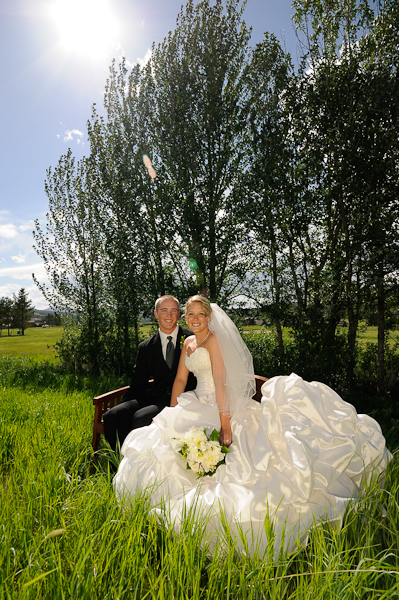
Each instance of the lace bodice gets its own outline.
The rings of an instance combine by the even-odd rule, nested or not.
[[[189,357],[186,353],[185,362],[186,366],[196,377],[197,381],[197,385],[195,392],[201,402],[205,404],[216,404],[215,387],[212,372],[212,367],[209,353],[206,348],[197,348]]]

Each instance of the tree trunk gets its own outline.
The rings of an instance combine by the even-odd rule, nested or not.
[[[389,392],[393,389],[398,380],[399,368],[399,359],[396,363],[394,368],[391,373],[386,387],[386,391]]]
[[[381,258],[378,264],[378,273],[379,275],[377,297],[377,306],[378,342],[378,392],[380,395],[384,395],[386,391],[386,383],[385,378],[386,374],[385,367],[385,299],[384,276],[384,268],[383,261]]]
[[[275,293],[275,298],[276,306],[280,307],[281,296],[281,292],[280,283],[278,275],[277,260],[277,244],[273,224],[269,224],[269,234],[271,241],[272,267],[272,276],[274,285]],[[279,353],[279,357],[282,362],[284,355],[284,347],[282,329],[281,323],[280,319],[276,317],[274,321],[276,328],[278,349]]]
[[[277,336],[277,340],[279,355],[280,360],[282,361],[284,357],[284,349],[283,336],[281,323],[279,319],[275,319],[275,323]]]

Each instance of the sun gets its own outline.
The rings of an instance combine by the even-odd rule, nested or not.
[[[60,42],[68,51],[83,54],[92,58],[102,58],[106,53],[107,48],[114,42],[117,31],[117,23],[112,13],[108,0],[55,0],[50,10],[60,34]]]

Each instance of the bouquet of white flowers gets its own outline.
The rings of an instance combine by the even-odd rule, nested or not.
[[[209,437],[207,435],[207,429],[193,426],[189,430],[181,440],[182,447],[179,451],[182,456],[187,462],[187,469],[191,469],[197,474],[198,478],[208,475],[213,475],[219,465],[225,462],[225,454],[231,452],[226,446],[221,446],[219,442],[219,434],[214,428]]]

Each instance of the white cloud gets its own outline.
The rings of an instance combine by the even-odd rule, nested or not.
[[[7,297],[11,298],[13,294],[17,294],[21,287],[24,287],[29,299],[31,300],[33,305],[38,309],[44,309],[49,307],[47,302],[40,291],[33,282],[27,285],[12,283],[8,283],[4,285],[0,286],[0,297]]]
[[[77,129],[72,129],[74,130],[67,130],[65,133],[64,141],[69,141],[74,140],[74,137],[72,136],[76,136],[79,138],[83,137],[84,133]],[[78,139],[77,141],[79,142],[82,140]]]
[[[36,308],[41,309],[48,308],[48,303],[43,296],[40,290],[34,282],[32,278],[32,272],[37,277],[40,283],[49,286],[48,278],[43,263],[39,262],[31,265],[16,266],[0,268],[0,278],[3,278],[4,283],[0,287],[0,297],[11,297],[23,287],[27,292],[31,301]]]
[[[31,291],[30,297],[37,308],[46,308],[48,305],[32,278],[34,272],[41,284],[50,285],[43,263],[32,247],[33,241],[31,232],[34,228],[34,220],[14,218],[10,211],[2,210],[0,214],[0,296],[10,297],[22,287]]]
[[[0,239],[10,239],[14,238],[18,236],[18,232],[17,228],[14,224],[10,223],[6,223],[8,224],[0,224]]]
[[[152,50],[149,48],[146,52],[144,58],[137,58],[135,63],[130,61],[124,54],[124,52],[122,52],[122,56],[125,56],[126,64],[128,67],[132,68],[138,63],[142,69],[146,65],[151,58],[152,56]]]
[[[145,58],[137,58],[137,62],[141,67],[142,69],[148,63],[152,56],[152,50],[150,49],[148,49],[144,57]]]
[[[19,290],[21,286],[15,283],[7,283],[7,284],[0,286],[0,297],[10,297]]]
[[[39,262],[34,264],[19,266],[15,266],[0,268],[0,277],[7,277],[12,279],[23,280],[28,280],[32,281],[32,273],[34,273],[36,277],[38,277],[40,281],[47,280],[47,275],[44,267],[44,263]]]
[[[35,308],[42,309],[49,308],[49,304],[43,296],[41,292],[36,285],[37,284],[32,283],[31,285],[25,287],[26,290],[31,301]]]
[[[22,232],[30,230],[32,231],[33,230],[35,226],[33,221],[30,221],[31,224],[21,225],[18,229]]]
[[[12,222],[1,223],[1,214],[0,216],[0,254],[1,262],[5,263],[5,266],[11,266],[12,262],[23,263],[22,257],[27,257],[32,254],[31,262],[39,260],[32,247],[33,241],[31,232],[34,228],[34,222],[28,220],[11,223]]]
[[[119,53],[120,57],[124,55],[124,50],[121,43],[117,40],[113,40],[109,45],[109,47],[112,51],[113,56],[114,55],[117,53]]]
[[[11,260],[19,264],[25,263],[26,261],[26,255],[24,255],[21,253],[18,254],[20,255],[12,256],[11,255]]]

